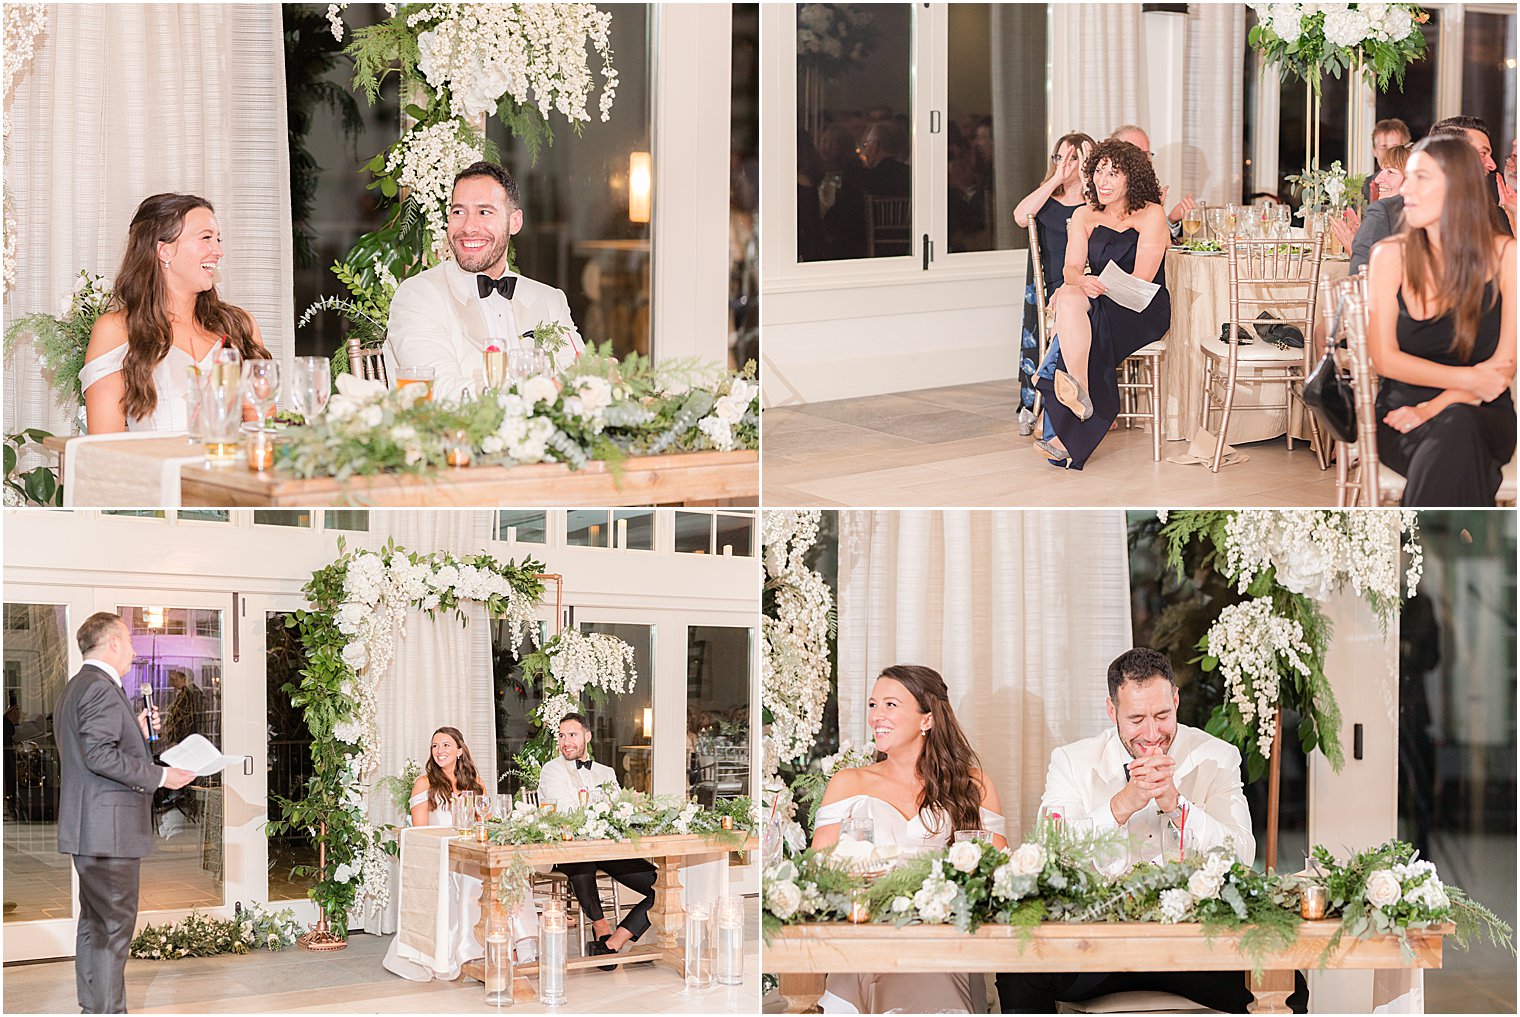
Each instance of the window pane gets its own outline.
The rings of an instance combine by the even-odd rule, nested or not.
[[[914,7],[906,4],[799,4],[797,30],[798,159],[798,261],[904,256],[913,250],[911,61]]]
[[[178,510],[177,517],[181,521],[229,522],[230,517],[229,510],[203,509],[192,509],[190,510]]]
[[[546,542],[546,511],[521,511],[499,510],[497,517],[497,539],[541,544]]]
[[[619,358],[633,351],[650,355],[650,248],[651,114],[649,5],[619,4],[608,8],[612,14],[610,41],[619,81],[609,121],[603,124],[595,107],[601,93],[600,69],[595,57],[590,62],[599,87],[587,106],[593,120],[579,134],[557,113],[552,117],[553,145],[543,147],[534,161],[524,143],[508,136],[498,117],[492,117],[486,127],[520,188],[525,224],[511,244],[521,274],[564,290],[576,325],[587,344],[610,342]],[[518,323],[527,329],[539,323]]]
[[[132,632],[135,659],[122,684],[129,698],[136,701],[143,686],[150,686],[161,717],[159,738],[152,746],[155,755],[196,733],[221,748],[222,616],[218,609],[123,606],[117,610]],[[198,778],[178,792],[160,788],[153,796],[154,846],[142,863],[139,907],[145,911],[220,906],[224,898],[223,812],[224,792],[221,774]]]
[[[585,703],[585,712],[592,725],[591,753],[596,760],[614,768],[620,787],[648,792],[652,790],[652,733],[651,728],[653,673],[653,626],[632,624],[587,623],[579,626],[585,634],[602,633],[617,636],[633,646],[638,682],[632,692],[608,696],[603,704]]]
[[[640,510],[614,510],[614,525],[619,532],[618,546],[623,549],[640,550],[654,550],[654,511],[646,509]]]
[[[71,863],[68,855],[58,854],[57,827],[59,764],[51,724],[54,705],[68,677],[68,647],[72,637],[64,605],[4,604],[4,793],[5,797],[3,869],[6,905],[4,922],[71,918]]]
[[[1442,880],[1461,887],[1512,925],[1517,917],[1514,872],[1516,845],[1516,632],[1515,513],[1481,511],[1421,513],[1420,526],[1424,555],[1424,579],[1400,614],[1399,759],[1399,835],[1438,867]],[[1442,969],[1426,973],[1427,1012],[1515,1011],[1515,959],[1506,951],[1476,939],[1467,951],[1449,951]]]
[[[1442,15],[1439,7],[1425,6],[1431,20],[1418,27],[1425,37],[1427,57],[1410,64],[1406,69],[1402,90],[1391,84],[1387,92],[1378,93],[1375,101],[1376,119],[1401,118],[1408,124],[1416,141],[1424,136],[1437,119],[1436,112],[1437,74],[1439,28]]]
[[[254,525],[265,525],[307,528],[312,526],[312,515],[310,510],[254,510]]]
[[[102,510],[102,515],[135,518],[143,518],[162,519],[166,518],[165,510]]]
[[[306,657],[297,628],[286,628],[284,611],[266,613],[266,697],[269,729],[268,754],[268,815],[273,820],[282,814],[275,796],[296,800],[304,796],[305,783],[313,773],[310,755],[311,734],[301,709],[292,705],[289,693],[282,690],[287,683],[299,684]],[[314,877],[307,875],[298,876],[293,871],[296,866],[318,864],[317,849],[308,833],[298,830],[270,836],[268,854],[268,885],[270,901],[304,900]]]
[[[688,794],[709,807],[717,800],[749,794],[749,707],[752,629],[743,627],[693,626],[688,627],[687,656],[687,706]]]
[[[567,514],[567,544],[571,546],[606,547],[610,546],[609,514],[607,510],[569,510]]]
[[[734,168],[730,182],[731,203],[730,232],[730,368],[740,371],[748,360],[758,361],[758,253],[756,223],[758,205],[759,61],[759,4],[733,4],[732,8],[731,95],[731,158]]]
[[[1462,102],[1462,113],[1483,118],[1490,128],[1495,163],[1503,167],[1514,138],[1516,74],[1516,17],[1514,13],[1493,13],[1468,10],[1465,15]]]
[[[705,554],[711,552],[713,517],[708,513],[678,512],[675,515],[675,548],[676,552]]]
[[[726,552],[736,556],[748,556],[752,554],[753,528],[753,519],[748,517],[718,514],[716,518],[716,549],[718,554],[724,554],[726,548],[731,549]]]
[[[1012,208],[1045,177],[1047,7],[1043,4],[981,4],[957,3],[948,5],[949,82],[945,140],[947,147],[947,227],[949,252],[1027,248],[1027,233],[1012,222]]]
[[[324,513],[324,527],[329,530],[339,530],[355,532],[367,532],[369,528],[369,512],[365,510],[326,509]]]

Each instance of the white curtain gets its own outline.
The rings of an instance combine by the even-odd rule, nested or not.
[[[469,601],[463,606],[464,620],[439,610],[436,619],[417,609],[407,610],[404,635],[397,638],[393,661],[377,692],[381,749],[380,775],[400,775],[408,757],[425,766],[432,733],[441,725],[460,729],[487,791],[496,792],[495,721],[490,629],[484,605]],[[491,511],[371,511],[368,547],[378,550],[392,537],[401,548],[422,553],[442,551],[461,556],[482,553],[491,533]],[[405,824],[387,794],[373,794],[370,803],[370,818],[373,823]],[[368,919],[367,931],[388,934],[396,929],[396,901],[394,893],[390,908],[377,919]]]
[[[866,741],[866,702],[872,682],[884,667],[901,663],[926,664],[943,674],[958,718],[1000,796],[1011,839],[1017,839],[1036,816],[1051,749],[1101,731],[1106,724],[1106,666],[1132,644],[1125,518],[1122,512],[947,511],[943,512],[845,512],[840,519],[838,636],[840,737]]]
[[[1246,50],[1246,13],[1242,4],[1193,4],[1189,4],[1185,32],[1186,69],[1183,78],[1183,110],[1182,191],[1213,205],[1242,200],[1244,78],[1241,59]]]
[[[82,268],[114,279],[133,212],[144,197],[169,190],[206,197],[216,208],[226,253],[219,293],[254,316],[272,353],[289,369],[293,355],[292,251],[282,15],[279,4],[53,4],[33,62],[16,86],[6,114],[10,128],[4,182],[17,219],[17,282],[6,298],[6,320],[37,312],[55,313]],[[27,425],[65,434],[73,433],[73,413],[59,405],[28,341],[21,341],[4,365],[4,423],[7,433]]]
[[[1148,101],[1141,4],[1050,3],[1050,140],[1072,131],[1082,131],[1101,141],[1121,125],[1131,123],[1145,126]]]

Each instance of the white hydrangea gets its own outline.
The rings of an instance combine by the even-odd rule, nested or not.
[[[768,910],[778,918],[784,921],[795,915],[802,903],[802,893],[796,884],[790,880],[780,880],[776,881],[768,881],[766,887],[766,905]]]
[[[914,893],[912,901],[921,920],[929,924],[942,924],[949,921],[953,913],[953,907],[958,891],[956,886],[945,878],[942,862],[936,858],[929,874],[919,889]]]
[[[1177,923],[1185,921],[1194,903],[1193,895],[1187,889],[1171,888],[1162,891],[1160,895],[1160,904],[1161,920],[1165,923]]]
[[[1366,14],[1355,8],[1326,13],[1323,29],[1326,39],[1334,44],[1350,49],[1358,47],[1367,39],[1371,31],[1371,25]]]

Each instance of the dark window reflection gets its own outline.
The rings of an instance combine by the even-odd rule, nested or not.
[[[799,4],[797,24],[798,90],[798,261],[811,261],[903,256],[912,252],[911,86],[913,6],[880,4]]]
[[[1516,16],[1512,8],[1509,13],[1466,11],[1464,16],[1462,110],[1464,114],[1482,117],[1489,126],[1495,162],[1502,166],[1515,137],[1516,101]]]

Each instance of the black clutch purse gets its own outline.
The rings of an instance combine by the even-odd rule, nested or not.
[[[1349,375],[1341,371],[1336,363],[1333,346],[1326,353],[1307,378],[1303,387],[1302,398],[1335,438],[1349,444],[1357,442],[1357,417],[1354,393]]]

